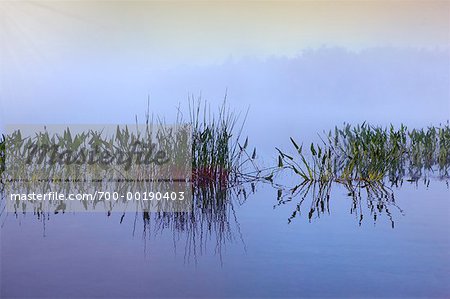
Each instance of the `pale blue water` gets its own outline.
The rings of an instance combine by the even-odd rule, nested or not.
[[[1,256],[2,298],[17,297],[52,297],[56,298],[77,297],[135,298],[150,297],[342,297],[448,297],[450,293],[449,281],[450,263],[448,256],[450,250],[449,189],[446,182],[435,180],[427,187],[422,184],[406,184],[395,192],[397,207],[388,206],[395,227],[385,212],[374,221],[364,199],[361,203],[364,217],[360,226],[358,216],[350,213],[352,200],[341,186],[332,190],[329,213],[308,220],[310,201],[306,200],[302,206],[302,215],[287,223],[298,201],[294,201],[274,208],[278,191],[267,185],[258,185],[256,192],[241,204],[234,200],[235,218],[229,208],[230,235],[220,235],[226,239],[217,246],[217,230],[209,236],[204,229],[202,238],[169,228],[159,232],[154,221],[147,225],[145,233],[142,215],[127,214],[120,225],[121,214],[106,215],[97,213],[51,215],[44,221],[38,221],[34,215],[2,217]]]

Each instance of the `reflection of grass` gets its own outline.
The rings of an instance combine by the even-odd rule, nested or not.
[[[407,176],[416,181],[420,176],[436,171],[443,177],[447,176],[450,165],[450,128],[448,124],[442,126],[410,131],[403,125],[397,130],[392,126],[389,128],[375,127],[365,124],[353,127],[346,124],[343,129],[336,128],[332,134],[331,130],[321,145],[311,144],[307,152],[291,138],[291,141],[297,152],[297,156],[293,157],[279,150],[278,165],[280,169],[289,169],[301,176],[306,181],[336,181],[340,182],[351,181],[364,181],[369,182],[380,181],[387,177],[392,182],[397,182]]]
[[[143,235],[147,236],[151,238],[153,233],[155,235],[161,234],[165,231],[172,233],[175,246],[181,245],[184,250],[184,257],[186,262],[192,261],[196,263],[198,257],[211,252],[218,256],[221,262],[223,252],[229,243],[241,243],[245,246],[244,238],[241,232],[238,216],[235,210],[236,204],[240,205],[244,203],[249,195],[252,191],[246,191],[247,184],[224,189],[219,183],[214,183],[210,181],[207,185],[193,186],[193,195],[192,210],[188,212],[173,212],[169,213],[165,212],[143,213]],[[129,217],[124,214],[122,217]]]
[[[348,195],[352,200],[352,204],[349,212],[358,218],[359,225],[362,225],[365,212],[369,212],[375,223],[380,216],[386,215],[391,223],[392,228],[394,228],[394,217],[391,208],[397,209],[403,215],[403,211],[396,204],[393,190],[387,186],[382,182],[376,181],[372,182],[356,181],[348,181],[340,185],[346,189]],[[306,181],[292,188],[279,188],[277,197],[278,205],[283,205],[289,203],[294,199],[298,199],[297,205],[288,220],[290,223],[294,218],[302,216],[302,206],[306,205],[305,201],[310,202],[310,206],[306,208],[308,212],[307,218],[310,222],[313,218],[319,218],[324,214],[331,214],[330,202],[332,187],[335,183],[332,181]]]

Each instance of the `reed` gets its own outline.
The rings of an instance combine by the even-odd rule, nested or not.
[[[207,184],[212,183],[224,186],[231,184],[239,184],[246,175],[249,166],[253,172],[256,167],[254,161],[256,158],[256,149],[254,149],[251,155],[247,152],[248,144],[248,137],[241,144],[241,135],[245,120],[239,121],[240,115],[235,114],[227,105],[226,98],[218,109],[216,113],[212,112],[210,107],[207,103],[200,100],[191,99],[189,103],[190,118],[190,122],[192,129],[192,160],[193,180],[194,184]]]
[[[171,126],[164,126],[160,119],[158,125],[147,115],[144,130],[136,124],[136,130],[126,127],[117,127],[115,131],[105,135],[95,130],[91,130],[75,133],[68,128],[61,134],[48,133],[45,129],[34,136],[24,137],[19,130],[5,136],[2,142],[2,162],[4,162],[4,153],[5,143],[8,147],[8,155],[14,155],[14,164],[13,170],[14,184],[18,178],[17,186],[31,188],[42,183],[42,179],[52,184],[52,191],[65,192],[69,185],[76,190],[86,192],[93,188],[89,182],[89,178],[126,178],[125,182],[116,182],[114,186],[124,192],[142,186],[130,182],[128,179],[145,179],[153,176],[152,168],[133,164],[129,170],[123,165],[114,165],[114,167],[105,167],[99,163],[73,163],[69,165],[56,163],[28,164],[25,157],[34,144],[52,149],[56,147],[62,150],[71,150],[77,157],[82,150],[95,148],[112,153],[133,153],[132,144],[148,144],[152,141],[169,154],[168,159],[176,162],[175,170],[169,167],[166,175],[159,173],[158,176],[170,179],[184,177],[191,182],[194,209],[200,207],[215,211],[222,203],[226,205],[230,197],[226,190],[239,188],[244,183],[258,179],[255,170],[256,148],[250,155],[247,151],[249,142],[247,137],[241,144],[241,134],[246,119],[240,120],[240,115],[233,112],[227,105],[226,99],[216,111],[211,112],[210,105],[200,100],[189,102],[190,119],[186,121],[178,117],[175,126],[179,130],[173,130]],[[4,183],[12,175],[9,170],[3,177]],[[145,153],[144,148],[138,149]],[[161,173],[161,166],[157,169]],[[253,175],[248,175],[249,170]]]
[[[0,141],[0,179],[5,167],[5,136],[2,134]]]
[[[436,173],[441,177],[448,177],[450,162],[450,128],[448,123],[437,127],[432,126],[425,129],[417,129],[409,130],[403,124],[396,130],[392,125],[387,128],[373,126],[363,123],[362,125],[352,126],[346,123],[343,128],[335,127],[334,131],[330,131],[322,140],[321,144],[311,144],[308,150],[304,150],[303,145],[298,145],[295,140],[290,138],[296,152],[295,156],[289,155],[277,148],[278,152],[278,168],[283,169],[289,169],[302,177],[306,181],[335,181],[339,182],[352,181],[364,181],[369,182],[380,181],[387,178],[393,183],[397,183],[405,177],[409,180],[416,180]]]

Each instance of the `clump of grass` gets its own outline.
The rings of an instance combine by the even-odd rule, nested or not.
[[[383,179],[386,176],[395,179],[403,175],[403,169],[401,166],[406,148],[406,140],[405,133],[407,128],[402,125],[397,131],[391,125],[390,128],[374,127],[366,124],[362,124],[352,128],[349,124],[342,129],[336,128],[334,137],[329,132],[328,139],[331,144],[336,162],[336,175],[339,179],[346,180],[358,180],[375,181]]]
[[[159,232],[165,229],[171,229],[176,236],[186,235],[186,258],[195,257],[206,248],[206,243],[212,240],[215,244],[215,252],[220,255],[227,242],[243,238],[240,234],[234,235],[232,227],[236,226],[239,232],[239,225],[234,209],[234,203],[240,204],[247,199],[247,192],[242,184],[242,178],[249,179],[246,175],[246,165],[250,164],[253,170],[254,161],[256,157],[256,149],[250,154],[246,153],[249,143],[247,138],[241,143],[241,134],[245,119],[241,123],[239,116],[232,112],[225,102],[218,108],[218,112],[211,112],[207,103],[191,101],[190,106],[190,119],[188,123],[191,128],[191,148],[187,149],[192,156],[192,160],[185,158],[184,152],[180,153],[185,147],[187,136],[178,135],[173,138],[168,138],[173,132],[163,126],[155,137],[158,144],[169,152],[174,152],[176,148],[179,155],[171,159],[180,158],[192,164],[192,207],[189,211],[171,212],[153,212],[143,211],[144,231],[149,228],[151,218],[154,231]],[[128,152],[132,143],[146,137],[133,133],[128,127],[122,128],[118,127],[114,135],[106,139],[102,136],[101,132],[91,131],[79,134],[75,134],[68,129],[61,135],[52,135],[45,132],[37,135],[32,141],[41,144],[46,144],[50,148],[55,145],[65,148],[69,148],[77,152],[80,148],[94,146],[113,150],[117,148],[121,151]],[[77,178],[90,171],[97,173],[103,170],[97,165],[87,165],[75,173],[67,171],[71,168],[64,167],[65,172],[60,174],[63,177]],[[7,137],[10,145],[17,149],[27,147],[28,140],[17,131]],[[58,172],[53,165],[41,169],[40,177],[54,178]],[[36,170],[23,167],[25,176]],[[35,213],[39,217],[49,216],[39,210]],[[176,134],[184,134],[186,130],[176,130]],[[139,177],[145,175],[140,168]],[[145,131],[143,135],[152,133]],[[115,188],[121,188],[119,183]],[[147,125],[150,121],[148,116]]]
[[[444,173],[448,175],[448,173],[450,166],[450,127],[447,122],[447,125],[443,127],[439,128],[437,133],[438,135],[437,137],[439,141],[438,143],[438,147],[437,160],[441,173]]]
[[[311,157],[310,161],[308,161],[303,153],[303,145],[299,146],[292,138],[290,139],[296,150],[301,160],[297,161],[291,156],[281,151],[280,149],[276,148],[279,154],[278,159],[278,168],[287,168],[292,169],[295,173],[299,175],[306,181],[328,181],[332,179],[334,174],[333,169],[331,152],[330,148],[321,147],[313,144],[310,145]]]
[[[321,145],[311,143],[308,153],[291,138],[292,143],[298,154],[295,158],[278,149],[278,168],[290,169],[301,176],[306,181],[335,181],[339,182],[352,181],[364,181],[369,182],[380,181],[388,177],[392,183],[397,183],[407,175],[409,180],[416,180],[431,173],[437,173],[442,177],[447,177],[450,164],[450,128],[448,123],[439,127],[430,127],[418,130],[414,129],[410,131],[402,124],[399,129],[395,129],[392,125],[388,128],[376,127],[363,123],[362,125],[352,126],[347,124],[342,128],[335,127],[334,132],[329,132]]]
[[[149,126],[147,132],[141,132],[139,128],[134,131],[127,126],[122,127],[117,126],[114,134],[108,135],[96,130],[88,130],[78,133],[73,133],[68,127],[61,133],[50,133],[46,130],[37,132],[34,136],[22,136],[21,130],[17,130],[6,136],[6,140],[3,146],[7,145],[8,153],[8,175],[16,180],[21,179],[28,181],[40,180],[81,182],[91,179],[163,178],[172,179],[175,174],[170,164],[164,164],[152,163],[156,152],[160,151],[164,154],[163,158],[173,162],[182,174],[190,175],[189,145],[188,141],[190,130],[186,127],[167,128],[163,126]],[[147,157],[145,162],[143,157]]]
[[[145,128],[138,127],[136,119],[136,130],[127,127],[117,127],[114,132],[102,134],[102,131],[89,130],[76,133],[67,128],[61,134],[49,133],[46,129],[28,137],[22,135],[19,129],[8,135],[2,143],[3,148],[8,144],[8,155],[14,162],[8,164],[10,168],[4,179],[15,182],[20,186],[47,183],[72,182],[71,187],[83,190],[89,186],[89,179],[118,181],[115,186],[119,189],[134,188],[134,184],[130,183],[130,179],[136,179],[136,183],[149,178],[180,179],[191,180],[192,192],[195,204],[208,201],[223,200],[225,196],[218,196],[218,191],[240,185],[251,180],[258,180],[254,170],[256,155],[255,149],[250,156],[247,151],[248,138],[241,144],[240,139],[245,119],[241,123],[238,116],[229,109],[225,100],[216,112],[211,113],[207,103],[199,101],[190,101],[190,121],[184,122],[178,118],[175,126],[154,125],[147,112]],[[167,165],[156,166],[152,163],[148,166],[133,162],[128,169],[127,163],[114,165],[107,167],[101,163],[59,163],[49,163],[53,154],[51,149],[58,148],[58,152],[71,151],[70,157],[88,157],[90,149],[111,153],[115,158],[125,154],[125,160],[136,161],[138,155],[133,154],[137,151],[144,156],[149,147],[144,145],[154,143],[167,154],[166,158],[176,164],[175,166]],[[44,157],[44,163],[28,163],[26,156],[33,157],[34,161]],[[33,148],[39,148],[35,155],[29,155]],[[60,184],[56,186],[67,189],[68,184]],[[247,174],[249,164],[253,175]],[[132,145],[139,145],[135,149]]]
[[[5,167],[5,136],[3,135],[1,136],[0,145],[0,179]]]
[[[239,116],[232,112],[227,105],[225,100],[219,108],[217,114],[211,112],[210,108],[205,101],[203,104],[199,99],[196,103],[193,99],[190,102],[190,121],[192,128],[192,159],[193,181],[200,184],[213,182],[224,186],[230,183],[234,183],[245,176],[244,172],[245,166],[249,164],[254,166],[254,161],[256,157],[256,148],[250,156],[247,151],[248,143],[248,138],[246,138],[242,146],[240,143],[241,135],[245,119],[239,125]]]
[[[441,176],[448,176],[448,172],[450,164],[450,128],[448,124],[440,127],[430,127],[426,129],[421,129],[419,130],[415,129],[408,133],[410,141],[410,145],[408,154],[411,158],[410,168],[411,168],[420,173],[423,168],[426,171],[433,171],[436,165]]]

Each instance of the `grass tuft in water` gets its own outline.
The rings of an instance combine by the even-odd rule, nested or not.
[[[448,123],[437,127],[432,126],[425,129],[417,129],[409,130],[403,124],[396,130],[392,125],[388,128],[372,126],[364,123],[362,125],[352,126],[347,124],[342,128],[337,127],[327,134],[320,145],[312,143],[307,151],[291,137],[291,141],[297,153],[293,157],[278,149],[278,167],[282,169],[289,169],[301,176],[303,180],[320,182],[333,181],[341,182],[350,181],[364,181],[369,182],[380,181],[387,178],[393,183],[397,183],[405,177],[409,180],[415,180],[433,174],[437,174],[441,177],[448,177],[450,164],[450,128]]]
[[[194,183],[201,184],[215,183],[224,186],[237,183],[237,181],[245,177],[246,168],[249,164],[253,168],[256,157],[256,149],[254,149],[251,156],[247,151],[249,141],[247,137],[242,145],[240,142],[242,130],[245,122],[245,118],[240,124],[239,117],[226,105],[226,99],[218,109],[217,113],[212,113],[210,107],[206,102],[196,101],[192,99],[190,102],[190,120],[192,128],[192,159],[193,179]]]
[[[1,136],[0,145],[0,177],[3,172],[5,168],[5,136],[3,135]]]

